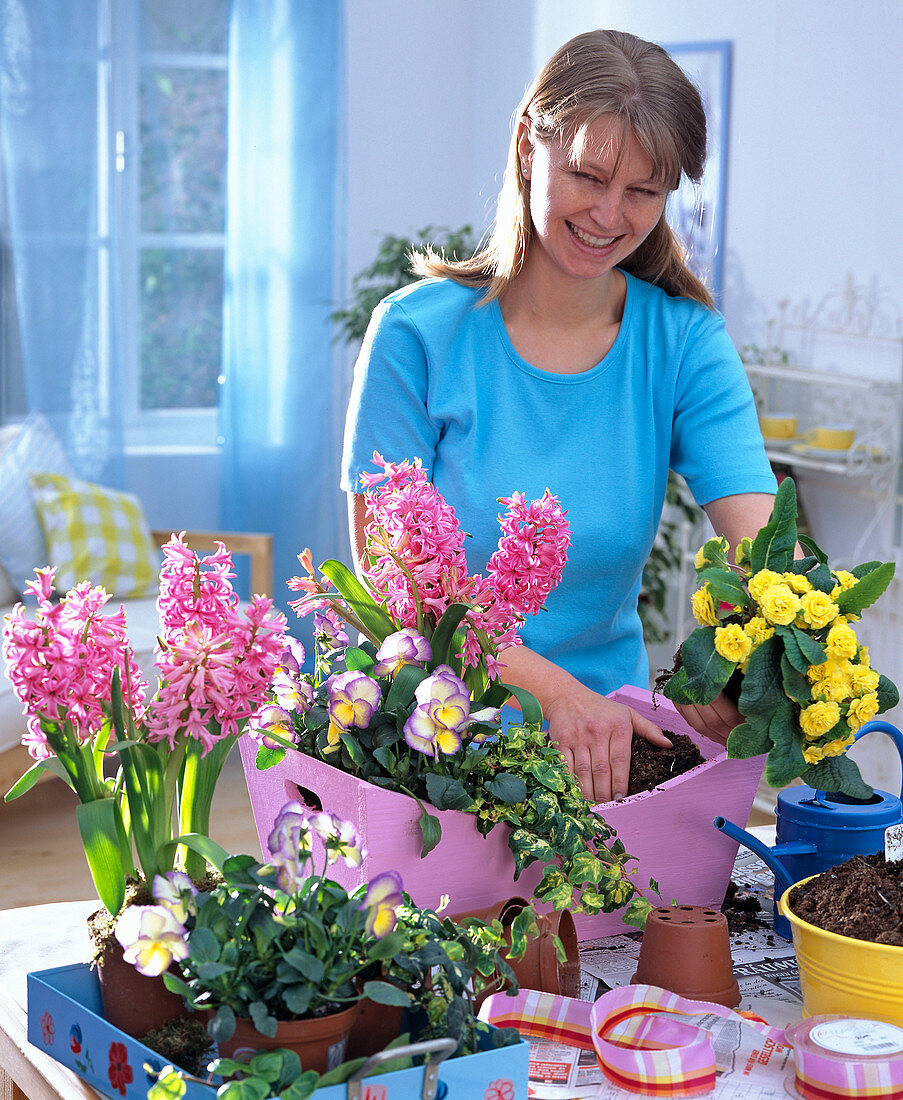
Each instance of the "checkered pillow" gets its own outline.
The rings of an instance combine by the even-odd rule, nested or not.
[[[133,495],[109,489],[77,479],[39,472],[30,478],[31,496],[46,539],[50,564],[57,568],[55,583],[61,593],[85,580],[104,587],[109,594],[121,599],[148,596],[155,593],[161,555],[153,543],[140,502]]]
[[[15,593],[22,594],[28,581],[34,579],[33,570],[47,565],[47,550],[29,489],[29,476],[41,472],[51,472],[68,476],[72,471],[57,437],[43,416],[33,413],[22,424],[0,428],[0,562]]]

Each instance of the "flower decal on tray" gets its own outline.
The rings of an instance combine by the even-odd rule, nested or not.
[[[490,1083],[484,1093],[483,1100],[514,1100],[515,1094],[514,1082],[509,1079],[499,1079]]]
[[[121,1042],[112,1042],[109,1049],[109,1056],[108,1077],[112,1087],[124,1097],[127,1091],[127,1087],[132,1083],[134,1078],[132,1068],[129,1064],[127,1047]]]
[[[516,876],[534,861],[546,863],[535,897],[556,906],[595,914],[627,906],[627,923],[642,924],[651,904],[637,887],[627,865],[631,858],[583,796],[557,748],[543,731],[540,705],[529,692],[504,683],[505,651],[520,644],[520,630],[527,617],[538,613],[562,576],[571,536],[565,510],[549,490],[530,502],[519,491],[500,499],[500,538],[484,574],[471,574],[464,553],[465,536],[452,508],[428,480],[419,460],[391,463],[375,453],[376,473],[365,476],[366,525],[360,580],[345,564],[331,559],[315,569],[310,549],[298,555],[304,572],[288,583],[301,596],[290,604],[299,615],[314,614],[315,655],[312,674],[284,657],[271,701],[251,726],[259,745],[257,768],[276,765],[293,748],[367,781],[412,796],[419,805],[424,857],[441,841],[441,823],[431,809],[471,812],[484,836],[500,823],[507,827]],[[522,712],[522,723],[500,736],[500,708],[513,697]],[[364,639],[351,645],[348,633]]]
[[[854,625],[862,612],[882,594],[894,575],[894,563],[869,562],[851,571],[830,569],[825,555],[811,539],[798,534],[795,485],[788,477],[779,486],[771,519],[754,540],[744,539],[736,551],[736,566],[727,563],[727,544],[722,538],[712,538],[698,551],[695,562],[699,586],[691,599],[692,612],[700,626],[680,647],[678,667],[660,678],[665,696],[678,703],[707,704],[733,683],[739,686],[737,706],[745,721],[730,734],[727,754],[738,759],[768,753],[765,777],[774,786],[783,787],[798,777],[816,788],[866,798],[872,793],[846,753],[862,724],[899,702],[896,685],[871,667],[868,649],[861,644]],[[794,558],[797,541],[807,552],[805,558]]]
[[[55,1033],[55,1026],[53,1016],[48,1012],[44,1012],[40,1018],[42,1041],[49,1046],[53,1044]]]

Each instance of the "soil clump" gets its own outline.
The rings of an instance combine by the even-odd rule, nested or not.
[[[680,775],[705,762],[703,755],[689,736],[663,730],[674,745],[670,749],[653,745],[637,735],[633,736],[629,779],[627,796],[650,790],[668,780]]]
[[[804,920],[825,930],[849,937],[881,944],[903,946],[903,862],[886,862],[883,851],[873,855],[856,856],[794,889],[789,897],[790,909]]]

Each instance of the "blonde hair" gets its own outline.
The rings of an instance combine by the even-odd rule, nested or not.
[[[494,225],[487,242],[470,259],[450,260],[430,249],[412,254],[412,267],[417,275],[446,277],[463,284],[485,287],[484,303],[497,298],[521,270],[534,232],[529,211],[529,182],[523,174],[518,149],[518,124],[523,118],[537,137],[546,141],[562,133],[577,151],[584,145],[588,129],[601,115],[612,115],[621,122],[624,135],[631,134],[652,162],[665,189],[674,191],[683,175],[698,182],[705,166],[706,120],[699,92],[669,55],[660,47],[624,32],[597,29],[574,37],[554,54],[527,90],[515,114],[515,123]],[[714,302],[708,289],[687,267],[683,248],[663,216],[646,239],[620,266],[633,275],[663,288],[669,295],[689,297],[711,308]]]

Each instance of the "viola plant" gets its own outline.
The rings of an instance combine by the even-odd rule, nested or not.
[[[676,703],[709,704],[722,690],[739,687],[737,706],[745,721],[733,730],[727,744],[729,757],[744,758],[767,753],[765,777],[772,786],[783,787],[798,777],[815,788],[867,799],[873,793],[846,752],[863,723],[896,705],[899,698],[895,684],[871,667],[867,648],[860,643],[852,623],[884,592],[894,575],[895,563],[866,562],[851,571],[830,569],[825,553],[811,539],[798,533],[796,495],[793,480],[786,477],[780,485],[771,518],[754,539],[744,539],[736,550],[736,565],[728,564],[726,540],[710,538],[696,555],[697,588],[690,602],[699,627],[681,644],[679,666],[662,679],[664,695]],[[795,560],[797,542],[808,554]]]
[[[651,903],[637,891],[627,867],[630,857],[580,792],[559,751],[541,731],[542,714],[534,696],[501,680],[504,650],[520,643],[519,631],[527,616],[538,612],[563,573],[570,536],[565,513],[551,493],[529,503],[517,492],[502,501],[500,546],[489,562],[486,576],[469,574],[463,548],[465,537],[450,506],[426,478],[419,461],[391,464],[377,454],[373,460],[383,471],[367,478],[365,548],[361,581],[341,563],[327,560],[316,575],[309,549],[299,556],[307,574],[288,583],[305,594],[292,605],[299,614],[315,613],[316,658],[313,674],[281,670],[297,687],[284,683],[251,727],[259,742],[257,768],[274,767],[292,747],[376,785],[407,793],[420,804],[424,857],[440,842],[441,822],[426,807],[473,812],[484,835],[498,824],[507,824],[516,875],[536,860],[549,863],[534,896],[557,906],[597,913],[628,906],[627,921],[642,924]],[[513,695],[524,720],[500,738],[499,709]],[[347,630],[364,635],[359,645],[350,644]]]
[[[126,957],[142,974],[163,974],[168,989],[181,993],[193,1008],[212,1012],[207,1029],[213,1041],[231,1038],[237,1017],[251,1020],[262,1035],[274,1037],[279,1021],[304,1019],[342,1010],[365,996],[381,1004],[408,1005],[409,998],[396,985],[377,979],[357,981],[401,951],[405,939],[396,930],[396,910],[404,900],[400,875],[387,870],[350,894],[327,876],[329,865],[339,859],[358,867],[365,856],[354,827],[325,812],[309,817],[298,802],[285,804],[268,839],[269,860],[264,864],[247,855],[227,857],[221,868],[222,879],[211,891],[198,892],[185,877],[157,876],[152,887],[156,906],[127,908],[117,922],[116,933]],[[317,834],[324,848],[321,867],[315,867],[311,837]],[[168,969],[175,960],[178,976]]]
[[[29,589],[38,602],[31,619],[21,603],[6,618],[2,638],[8,676],[28,718],[25,743],[36,762],[5,797],[9,800],[24,794],[46,770],[63,778],[78,795],[77,821],[98,895],[110,913],[117,913],[124,899],[126,878],[139,870],[146,882],[173,868],[181,845],[188,872],[203,875],[207,857],[216,860],[226,854],[207,837],[214,788],[229,753],[259,707],[267,702],[284,646],[285,617],[272,611],[272,599],[257,595],[242,609],[233,587],[232,557],[221,543],[214,554],[198,558],[177,535],[165,546],[157,605],[161,621],[155,665],[160,679],[153,695],[141,674],[129,643],[125,613],[102,614],[109,597],[103,588],[80,583],[57,602],[54,597],[53,569],[39,570]],[[115,775],[108,777],[106,761],[119,765]]]

